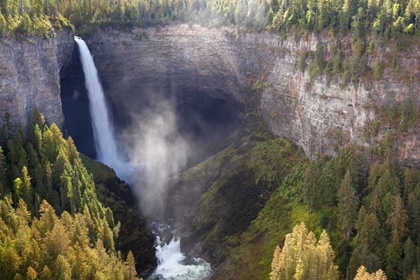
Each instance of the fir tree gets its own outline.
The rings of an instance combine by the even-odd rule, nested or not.
[[[342,223],[343,228],[345,235],[346,240],[349,240],[351,232],[354,226],[357,217],[357,213],[359,208],[359,199],[355,190],[352,185],[350,171],[348,170],[343,180],[340,188],[338,191],[338,206]]]

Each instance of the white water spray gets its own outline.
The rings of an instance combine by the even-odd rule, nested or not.
[[[167,244],[164,243],[157,246],[156,256],[158,260],[158,267],[148,280],[161,280],[165,279],[176,280],[200,280],[205,278],[210,275],[212,271],[209,264],[203,260],[198,258],[188,258],[181,252],[180,243],[180,239],[174,238]],[[156,241],[160,243],[159,236]]]
[[[111,124],[104,94],[92,56],[84,40],[76,36],[74,38],[79,48],[80,56],[85,78],[85,83],[89,99],[89,105],[93,131],[94,135],[95,146],[97,153],[97,159],[107,165],[113,168],[119,177],[129,181],[131,170],[130,166],[124,158],[118,148],[116,140],[114,136],[113,126]]]

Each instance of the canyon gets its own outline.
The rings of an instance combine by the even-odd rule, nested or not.
[[[406,103],[417,108],[420,87],[418,65],[420,57],[420,48],[414,46],[395,55],[395,42],[382,43],[373,38],[376,46],[367,57],[367,64],[372,70],[379,59],[387,66],[380,80],[368,75],[355,83],[345,83],[340,76],[328,77],[324,73],[312,78],[308,70],[301,72],[299,59],[304,52],[315,54],[318,44],[323,44],[323,57],[330,59],[333,46],[339,41],[346,45],[347,37],[336,38],[328,34],[307,34],[283,36],[269,32],[252,33],[230,28],[210,28],[194,25],[181,24],[125,31],[113,29],[98,29],[84,37],[91,51],[119,132],[136,122],[139,113],[153,103],[155,98],[170,98],[176,107],[193,106],[197,110],[209,110],[210,114],[223,116],[217,123],[229,122],[228,127],[207,125],[201,129],[205,131],[203,143],[212,151],[193,159],[188,166],[192,166],[226,146],[224,141],[239,123],[245,123],[252,116],[261,121],[273,135],[287,138],[310,156],[335,155],[350,142],[372,148],[397,129],[382,118],[385,110],[397,111]],[[90,146],[92,137],[82,76],[77,70],[80,66],[71,31],[61,31],[53,39],[29,38],[20,39],[6,38],[0,42],[0,110],[11,114],[11,124],[25,123],[33,107],[37,106],[48,121],[64,125],[80,149],[91,157],[96,157]],[[262,186],[257,190],[253,189],[238,198],[242,185],[255,181],[254,174],[247,173],[242,179],[241,174],[223,174],[227,161],[238,167],[241,163],[226,158],[231,156],[226,152],[202,164],[212,172],[202,172],[200,166],[181,176],[176,174],[171,177],[173,188],[168,212],[183,218],[181,231],[185,248],[189,253],[204,256],[217,266],[224,262],[226,255],[218,254],[217,239],[206,233],[210,229],[218,230],[213,224],[216,219],[202,217],[218,211],[203,213],[198,209],[204,202],[199,198],[205,193],[212,203],[220,200],[220,196],[226,195],[225,206],[235,202],[235,207],[242,210],[242,203],[252,195],[259,206],[246,213],[241,223],[244,228],[254,219],[269,197],[271,186]],[[414,123],[395,134],[399,161],[407,166],[420,168],[420,135]],[[260,138],[252,136],[233,145],[234,155],[240,155],[259,146]],[[218,177],[226,178],[226,182],[215,192],[206,192]],[[401,73],[398,77],[390,66],[395,59]],[[226,226],[228,234],[238,234],[246,228],[232,229]],[[226,129],[210,140],[215,127]],[[229,189],[231,181],[237,182],[233,192]],[[216,272],[215,278],[223,279],[223,272]],[[304,62],[310,64],[314,57],[310,55]],[[188,120],[188,111],[182,118],[181,122]],[[148,250],[148,265],[153,262]],[[352,52],[348,44],[346,52]],[[221,269],[230,270],[227,265]],[[151,246],[149,236],[147,242]]]
[[[404,100],[409,99],[417,104],[420,48],[413,46],[409,52],[401,52],[396,59],[401,72],[407,73],[409,80],[393,78],[392,69],[386,69],[384,78],[379,80],[363,79],[357,83],[342,84],[338,76],[328,83],[325,74],[312,79],[307,71],[299,71],[299,55],[303,52],[315,52],[318,41],[324,45],[324,55],[327,59],[331,56],[330,49],[339,40],[333,37],[310,34],[305,38],[285,37],[268,32],[248,33],[229,28],[208,28],[185,24],[134,30],[125,33],[114,29],[98,30],[86,36],[86,40],[92,52],[105,90],[118,120],[123,124],[130,121],[131,116],[146,106],[151,93],[170,93],[175,95],[177,104],[192,103],[198,106],[211,108],[215,101],[224,100],[223,109],[240,118],[254,109],[258,111],[273,134],[280,137],[287,137],[299,146],[309,155],[321,153],[332,155],[351,141],[363,145],[369,145],[382,137],[390,127],[383,125],[378,128],[376,139],[366,139],[364,131],[367,125],[380,118],[379,112],[382,107],[396,107]],[[62,124],[64,120],[60,96],[60,75],[66,75],[65,70],[74,56],[74,44],[71,32],[61,30],[55,38],[46,39],[36,38],[4,38],[0,43],[1,79],[0,89],[1,111],[11,113],[11,124],[25,123],[32,108],[36,106],[43,112],[47,121]],[[420,140],[415,130],[411,129],[399,139],[400,161],[406,165],[419,167],[420,151],[416,145]],[[373,68],[378,58],[387,65],[393,57],[393,48],[385,45],[374,49],[368,58],[367,65]],[[75,92],[69,93],[74,101],[82,97]]]

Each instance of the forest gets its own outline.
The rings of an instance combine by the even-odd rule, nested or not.
[[[378,157],[377,153],[368,153],[358,146],[351,144],[341,152],[338,157],[324,160],[308,162],[305,171],[301,170],[301,181],[298,185],[301,201],[306,205],[308,213],[313,213],[319,218],[318,223],[309,222],[321,240],[329,244],[329,239],[325,232],[320,232],[325,228],[330,235],[336,255],[333,251],[327,255],[333,256],[329,262],[334,264],[334,256],[336,256],[337,271],[341,270],[342,278],[352,279],[362,265],[368,272],[374,272],[381,269],[385,272],[387,279],[419,279],[418,271],[420,262],[419,231],[420,205],[419,201],[420,193],[420,171],[400,166],[393,158],[391,146],[381,152],[382,156]],[[309,271],[310,278],[303,277],[298,279],[339,279],[338,276],[322,276],[316,277]],[[292,259],[296,256],[290,249],[282,251],[285,259]],[[294,242],[289,241],[287,236],[284,246],[293,246]],[[302,226],[293,230],[308,233]],[[312,248],[312,256],[317,254],[318,249]],[[278,255],[277,248],[273,256],[281,259]],[[305,241],[300,240],[296,243],[302,242],[307,246]],[[291,192],[285,188],[282,192]],[[275,279],[293,279],[280,277]],[[327,248],[322,251],[324,255]]]
[[[242,235],[245,246],[260,246],[249,259],[257,265],[250,276],[254,279],[273,279],[419,279],[420,245],[420,171],[402,166],[396,161],[393,137],[387,137],[376,147],[368,148],[350,144],[335,157],[322,157],[312,160],[297,152],[286,139],[260,138],[252,159],[261,171],[260,185],[268,179],[270,186],[270,195],[266,204]],[[20,128],[16,131],[10,127],[7,113],[1,130],[0,167],[0,273],[1,279],[137,279],[133,254],[129,253],[125,258],[114,248],[120,224],[114,220],[112,211],[99,202],[92,176],[84,166],[70,136],[66,140],[56,125],[47,125],[39,112],[34,110],[27,129]],[[264,232],[266,244],[245,242],[249,238],[254,239],[253,232]],[[234,249],[239,259],[251,256],[245,251],[254,249],[241,246]],[[223,151],[210,161],[226,155],[226,151]],[[272,267],[258,265],[266,262],[267,257]],[[282,171],[276,172],[278,164]],[[285,234],[293,227],[292,233]]]
[[[115,27],[149,26],[174,22],[182,22],[197,23],[212,27],[223,26],[233,26],[247,30],[273,30],[285,35],[290,28],[294,27],[305,30],[317,32],[328,30],[333,34],[351,32],[356,37],[362,37],[366,35],[379,35],[398,36],[402,34],[418,34],[418,28],[420,12],[420,0],[364,0],[358,1],[350,0],[197,0],[44,0],[0,0],[0,35],[14,34],[19,35],[36,34],[46,36],[54,36],[54,28],[69,27],[76,28],[79,32],[94,25],[111,24]]]
[[[22,128],[17,130],[11,127],[7,113],[2,127],[0,139],[0,279],[138,279],[133,255],[130,251],[125,258],[116,249],[115,242],[118,235],[120,224],[115,222],[112,211],[101,204],[98,200],[92,175],[87,171],[71,138],[64,139],[62,133],[55,124],[48,126],[43,117],[35,108],[27,131]]]

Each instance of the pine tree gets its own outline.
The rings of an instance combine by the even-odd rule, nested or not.
[[[387,278],[385,274],[382,270],[379,270],[373,273],[369,274],[364,266],[360,266],[357,271],[357,273],[354,279],[355,280],[386,280]]]
[[[403,249],[403,245],[402,240],[405,235],[406,230],[405,224],[408,218],[404,208],[403,202],[400,196],[393,196],[392,203],[392,211],[388,214],[388,218],[385,222],[391,227],[391,237],[389,242],[386,248],[385,258],[387,263],[386,270],[387,275],[392,279],[400,278],[399,272],[397,271],[400,261],[402,257]]]
[[[23,166],[22,171],[21,179],[22,183],[22,196],[24,200],[32,206],[34,201],[33,200],[33,192],[31,182],[31,178],[29,175],[28,170],[26,166]]]
[[[409,275],[415,267],[415,253],[416,255],[415,248],[417,248],[409,236],[404,245],[403,259],[401,260],[399,269],[403,274],[404,275]]]
[[[29,280],[34,280],[38,278],[38,274],[35,269],[31,266],[29,266],[26,273],[26,279]]]
[[[386,222],[391,228],[391,242],[397,243],[401,242],[403,237],[404,237],[406,232],[406,228],[405,225],[408,219],[408,217],[405,210],[403,201],[399,195],[397,195],[393,197],[392,202],[392,210],[389,214],[387,219]]]
[[[0,198],[3,198],[6,194],[7,186],[7,182],[6,165],[5,159],[1,145],[0,147]]]
[[[350,272],[352,276],[361,265],[367,267],[369,271],[379,270],[381,264],[380,257],[383,253],[384,239],[382,235],[379,221],[374,213],[367,213],[363,205],[359,211],[358,219],[356,223],[357,234],[354,240],[355,248],[353,251],[350,261]]]
[[[6,34],[7,30],[7,22],[4,16],[1,11],[2,11],[1,6],[0,8],[0,36],[2,36]],[[0,2],[2,2],[1,0]]]
[[[338,279],[338,267],[334,263],[335,254],[330,244],[329,238],[327,233],[324,230],[317,243],[315,235],[308,230],[303,222],[295,226],[291,234],[287,234],[283,248],[282,250],[278,245],[274,252],[272,264],[272,271],[270,274],[270,280],[307,279]]]
[[[302,187],[303,199],[308,208],[310,212],[317,210],[319,206],[321,194],[320,180],[320,172],[317,163],[312,160],[305,170],[304,182]]]
[[[126,271],[124,279],[128,280],[132,280],[136,279],[137,271],[136,273],[135,265],[135,261],[133,253],[130,251],[129,250],[127,257],[125,264],[125,265],[128,269]]]
[[[56,260],[54,264],[54,271],[55,279],[66,280],[71,280],[72,278],[72,271],[71,267],[69,263],[64,256],[60,255],[59,255]]]
[[[355,190],[352,185],[350,171],[348,170],[343,180],[340,188],[338,191],[338,207],[346,240],[349,240],[351,232],[354,226],[356,220],[359,207],[359,199],[357,194]]]

